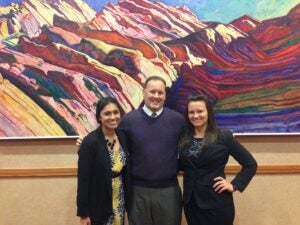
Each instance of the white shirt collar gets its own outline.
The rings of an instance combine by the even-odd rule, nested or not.
[[[154,111],[152,111],[145,105],[144,104],[142,108],[143,110],[147,115],[151,117],[151,116],[153,112]],[[163,109],[163,106],[161,109],[155,112],[157,115],[158,116],[162,113]]]

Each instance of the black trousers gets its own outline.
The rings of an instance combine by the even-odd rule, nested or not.
[[[106,223],[96,221],[92,219],[91,220],[91,225],[105,225]],[[123,223],[123,225],[124,225],[124,224]]]
[[[234,205],[232,204],[222,208],[212,209],[202,209],[198,207],[196,202],[194,198],[192,198],[190,202],[188,204],[184,205],[184,210],[186,218],[188,225],[233,225],[234,215],[235,217],[235,212]]]
[[[91,221],[91,225],[103,225],[103,223],[95,222],[96,221]]]
[[[91,225],[106,225],[104,223],[96,221],[92,219],[91,220]]]

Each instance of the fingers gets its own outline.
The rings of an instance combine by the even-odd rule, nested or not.
[[[232,185],[226,181],[223,177],[218,177],[214,178],[214,181],[216,181],[214,185],[213,184],[214,191],[219,192],[217,193],[221,193],[226,190],[229,191],[230,191]]]
[[[84,137],[80,136],[79,137],[76,141],[76,146],[78,146],[79,147],[82,143],[83,138]]]
[[[86,218],[80,218],[80,225],[91,225],[91,221],[89,217],[84,217]]]

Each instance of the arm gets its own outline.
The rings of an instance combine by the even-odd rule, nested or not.
[[[255,174],[256,173],[257,165],[256,161],[253,157],[238,141],[234,139],[232,132],[228,131],[223,132],[223,136],[226,145],[229,150],[229,154],[242,166],[242,170],[238,173],[231,183],[222,177],[218,177],[214,178],[215,183],[214,186],[213,186],[216,192],[221,193],[226,190],[230,192],[234,192],[234,191],[238,190],[241,192],[244,190],[251,180]]]
[[[89,192],[88,194],[90,182],[91,167],[93,157],[91,144],[90,144],[85,138],[80,146],[78,153],[79,158],[78,159],[78,175],[77,196],[77,215],[83,218],[85,218],[89,216],[89,204],[88,200]]]
[[[228,137],[227,138],[227,142],[226,142],[228,146],[230,155],[239,163],[242,167],[241,171],[239,172],[231,182],[233,186],[235,186],[241,193],[245,189],[255,174],[257,169],[257,163],[256,161],[247,149],[238,142],[233,136],[231,132],[227,132]]]
[[[180,156],[179,155],[178,164],[178,172],[183,171],[184,171],[184,168],[183,163]]]

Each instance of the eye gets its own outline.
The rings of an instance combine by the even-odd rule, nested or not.
[[[118,110],[114,110],[113,113],[115,115],[119,115],[120,113],[120,111]]]
[[[111,114],[112,113],[108,111],[103,113],[105,116],[110,116]]]

